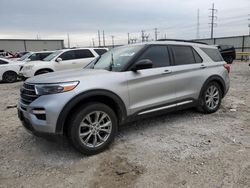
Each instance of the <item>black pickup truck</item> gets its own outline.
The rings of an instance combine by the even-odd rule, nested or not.
[[[219,50],[223,58],[228,64],[232,64],[234,59],[236,58],[236,52],[234,46],[230,45],[217,45],[217,47]]]

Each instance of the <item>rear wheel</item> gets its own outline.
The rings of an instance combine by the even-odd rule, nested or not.
[[[91,155],[99,153],[105,150],[110,144],[114,139],[117,129],[117,118],[114,112],[111,108],[104,104],[100,103],[88,103],[78,110],[76,112],[72,117],[68,129],[68,135],[73,145],[76,149],[82,153],[87,155]]]
[[[215,82],[210,82],[205,88],[200,99],[200,109],[205,113],[212,113],[216,112],[219,108],[221,103],[222,96],[222,92],[221,88],[219,84]]]
[[[3,81],[8,83],[12,83],[17,81],[17,73],[13,71],[7,71],[9,72],[5,72],[3,75]]]

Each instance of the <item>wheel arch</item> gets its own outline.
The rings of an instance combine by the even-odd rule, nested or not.
[[[69,101],[67,103],[63,108],[63,110],[61,111],[57,120],[56,127],[56,133],[61,134],[65,134],[67,131],[67,127],[69,126],[70,114],[72,113],[85,104],[89,102],[99,102],[103,103],[112,108],[117,116],[119,123],[120,123],[124,122],[127,116],[127,113],[125,105],[123,101],[119,96],[112,92],[107,90],[98,89],[96,90],[92,90],[81,93],[76,96]]]
[[[34,75],[38,75],[36,74],[41,71],[45,71],[54,72],[54,70],[50,68],[41,68],[37,70],[36,70]]]
[[[200,99],[202,95],[202,93],[203,93],[205,89],[208,84],[208,83],[213,82],[214,82],[218,83],[221,88],[222,94],[222,98],[225,96],[226,92],[226,87],[225,82],[221,76],[217,75],[213,75],[209,77],[204,83],[200,91],[199,98]]]

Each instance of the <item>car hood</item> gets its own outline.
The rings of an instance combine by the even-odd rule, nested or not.
[[[56,83],[65,82],[76,81],[88,78],[89,77],[94,77],[98,75],[99,76],[105,74],[109,74],[113,72],[111,72],[106,70],[98,69],[73,69],[71,70],[61,71],[43,74],[44,75],[39,75],[28,79],[26,82],[35,84],[36,83],[40,84],[47,83]]]

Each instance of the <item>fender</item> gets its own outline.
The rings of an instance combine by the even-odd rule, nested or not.
[[[225,96],[226,92],[226,87],[225,82],[222,77],[221,77],[217,75],[213,75],[209,77],[204,83],[202,87],[199,95],[199,99],[201,98],[202,94],[205,89],[205,88],[209,82],[215,81],[219,82],[220,85],[221,83],[222,88],[221,88],[223,93],[222,94],[222,98]]]
[[[69,112],[78,104],[85,99],[89,98],[90,97],[98,96],[107,97],[111,99],[116,103],[119,108],[121,112],[121,120],[122,122],[126,119],[127,115],[127,113],[125,105],[123,101],[119,96],[112,92],[107,90],[99,89],[95,89],[97,90],[89,90],[79,94],[70,100],[64,107],[62,111],[61,111],[57,120],[56,127],[56,133],[62,134],[64,125]]]

